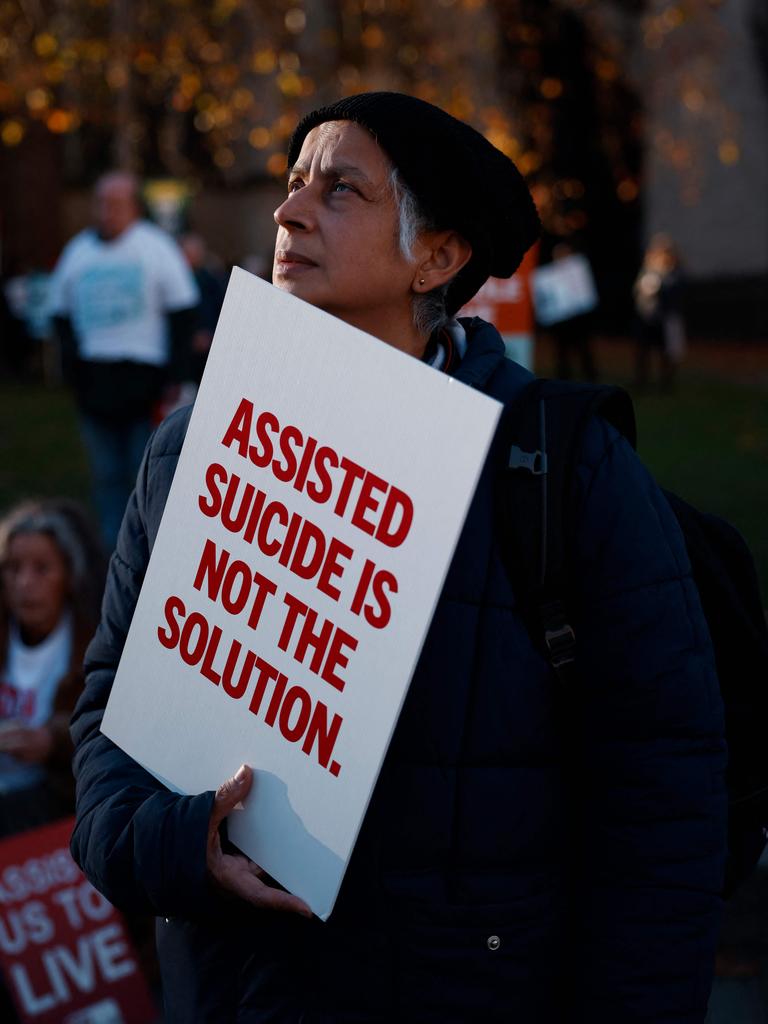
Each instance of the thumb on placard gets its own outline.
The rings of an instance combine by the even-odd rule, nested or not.
[[[253,772],[250,766],[243,764],[238,770],[234,776],[224,782],[216,791],[214,804],[217,817],[222,819],[232,811],[249,793],[253,779]]]

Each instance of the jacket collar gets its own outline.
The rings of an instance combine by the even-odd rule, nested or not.
[[[468,385],[483,390],[494,373],[505,359],[505,350],[503,340],[494,326],[478,318],[460,318],[459,322],[466,332],[467,342],[467,350],[465,356],[451,374],[456,379]]]

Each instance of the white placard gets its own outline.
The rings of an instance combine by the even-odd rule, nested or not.
[[[501,409],[499,403],[254,277],[235,269],[102,726],[104,733],[166,784],[188,794],[214,789],[244,762],[255,768],[254,786],[244,808],[229,817],[229,836],[242,850],[325,920],[332,908],[419,653]]]
[[[546,327],[594,310],[598,304],[598,297],[592,272],[588,260],[582,254],[572,254],[535,269],[532,274],[532,283],[534,303],[537,319],[541,325]]]

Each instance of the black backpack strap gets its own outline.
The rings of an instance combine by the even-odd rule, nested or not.
[[[569,507],[574,473],[586,427],[592,416],[599,415],[610,422],[635,446],[636,436],[634,413],[630,396],[620,388],[540,379],[533,381],[510,406],[505,419],[510,455],[504,490],[504,544],[507,567],[531,635],[544,652],[561,682],[569,683],[574,674],[576,641],[569,606],[568,554],[572,540]]]
[[[506,431],[508,466],[504,469],[503,496],[502,550],[515,595],[532,640],[549,662],[560,689],[554,702],[554,720],[560,743],[564,795],[564,826],[572,852],[567,864],[566,929],[576,935],[583,910],[580,900],[582,872],[582,836],[586,826],[583,779],[584,750],[579,679],[576,659],[577,643],[572,614],[575,610],[570,586],[569,553],[573,550],[571,494],[585,429],[593,415],[605,416],[634,443],[635,437],[634,414],[630,397],[619,389],[536,379],[505,410],[502,426]]]

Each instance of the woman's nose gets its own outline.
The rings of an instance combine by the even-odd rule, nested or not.
[[[315,219],[313,211],[313,203],[309,188],[305,186],[290,193],[283,202],[274,212],[273,217],[278,226],[288,229],[304,231],[309,230],[314,226]]]

